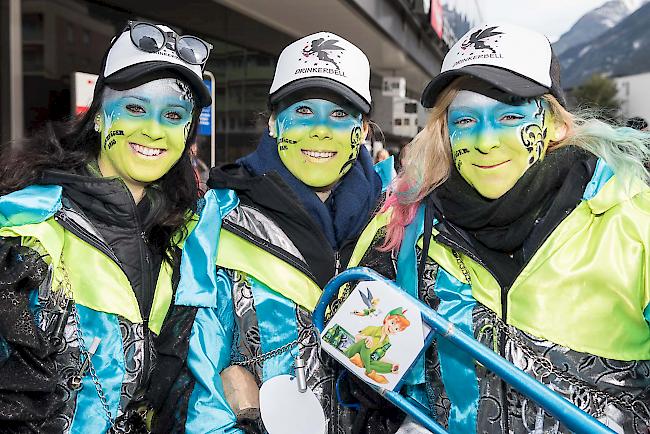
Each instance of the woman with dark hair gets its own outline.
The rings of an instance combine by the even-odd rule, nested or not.
[[[5,432],[145,432],[145,415],[153,401],[161,399],[148,391],[160,332],[172,301],[182,242],[192,222],[197,192],[188,146],[194,140],[199,112],[211,99],[202,81],[202,68],[208,56],[210,45],[192,36],[180,36],[164,25],[130,22],[127,28],[114,38],[106,54],[90,108],[82,117],[61,125],[48,125],[44,132],[22,143],[17,149],[8,151],[0,164],[0,354],[0,424]],[[151,40],[156,46],[139,46],[137,40]],[[182,42],[185,52],[173,49]]]
[[[650,196],[648,165],[650,158],[650,136],[642,131],[610,125],[588,115],[580,116],[567,112],[558,63],[546,36],[515,25],[484,25],[471,29],[448,51],[440,74],[432,79],[422,95],[422,104],[432,109],[426,126],[405,149],[402,167],[381,212],[362,235],[350,263],[373,267],[416,296],[459,328],[618,433],[643,434],[650,429]],[[436,337],[425,358],[415,364],[405,388],[428,412],[452,433],[566,433],[570,430],[539,406],[445,339]],[[398,432],[428,432],[409,423]]]

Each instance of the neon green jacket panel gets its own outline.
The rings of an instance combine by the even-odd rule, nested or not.
[[[127,277],[116,263],[102,253],[62,227],[52,217],[40,223],[0,228],[0,236],[9,237],[21,237],[21,243],[48,255],[53,269],[53,281],[55,289],[66,276],[69,280],[75,302],[97,311],[119,315],[133,323],[143,323],[137,301]],[[149,327],[154,333],[158,333],[171,302],[172,293],[171,278],[172,273],[171,266],[164,260],[157,281],[150,318]],[[60,265],[63,258],[63,267]]]
[[[650,303],[650,284],[648,275],[650,232],[650,188],[638,184],[626,189],[614,176],[594,198],[583,202],[556,228],[515,281],[508,295],[506,321],[524,331],[578,351],[619,360],[650,360],[650,326],[644,317],[644,310]]]

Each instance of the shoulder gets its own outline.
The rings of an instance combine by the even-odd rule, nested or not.
[[[640,179],[631,179],[621,174],[616,174],[603,160],[599,159],[594,173],[584,192],[583,197],[592,212],[597,215],[608,213],[622,213],[638,215],[647,215],[650,211],[650,187]]]
[[[231,211],[239,205],[239,199],[236,192],[233,189],[219,188],[208,190],[205,194],[199,205],[199,209],[197,218],[200,221],[206,218],[217,218],[220,220]]]
[[[0,227],[8,227],[39,223],[51,218],[61,207],[62,187],[57,185],[32,185],[20,190],[16,191],[4,196],[0,197]]]

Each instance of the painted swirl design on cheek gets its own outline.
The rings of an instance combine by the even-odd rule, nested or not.
[[[522,142],[529,154],[529,158],[528,162],[529,166],[541,158],[547,143],[548,132],[547,117],[546,109],[544,108],[541,99],[534,99],[537,109],[537,110],[533,117],[541,119],[541,124],[532,123],[522,127],[520,134]]]
[[[350,153],[347,160],[340,169],[339,174],[341,175],[345,174],[354,163],[358,156],[362,139],[362,130],[361,126],[362,118],[360,115],[358,119],[356,119],[358,124],[352,127],[350,135]]]

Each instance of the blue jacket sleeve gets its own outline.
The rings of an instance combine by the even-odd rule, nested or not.
[[[240,433],[241,431],[235,428],[236,418],[225,399],[220,373],[230,362],[230,353],[233,335],[234,315],[231,297],[224,296],[231,293],[231,284],[224,272],[220,271],[217,276],[217,284],[222,287],[218,292],[221,296],[216,307],[210,308],[198,308],[191,334],[187,363],[190,371],[195,380],[195,384],[189,401],[185,429],[187,433]]]
[[[222,217],[237,205],[238,200],[234,192],[227,190],[211,190],[206,193],[198,223],[186,239],[182,254],[180,270],[180,280],[175,302],[181,305],[198,307],[191,332],[187,360],[187,367],[194,380],[194,387],[189,399],[185,427],[186,433],[240,433],[235,427],[236,417],[226,402],[220,375],[221,371],[230,364],[230,355],[234,326],[234,312],[232,298],[232,282],[223,270],[217,270],[216,261]]]

